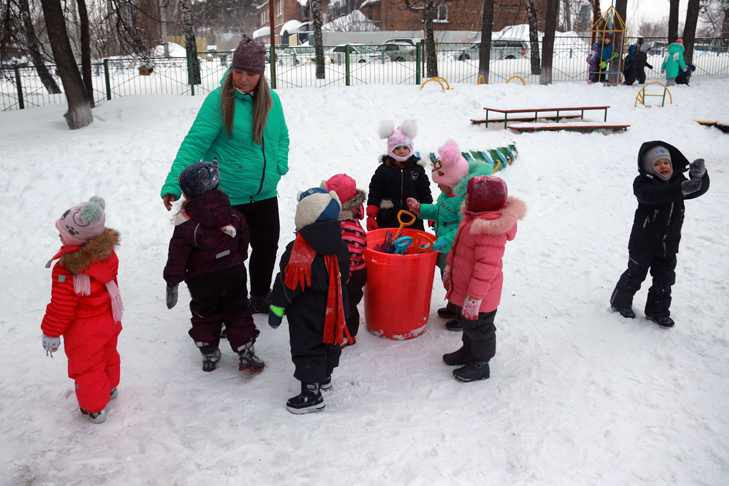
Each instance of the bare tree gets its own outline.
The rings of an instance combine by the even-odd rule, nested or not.
[[[314,44],[315,52],[316,74],[316,79],[325,79],[325,71],[322,29],[322,18],[321,13],[320,0],[310,0],[311,11],[314,30]]]
[[[563,10],[563,30],[568,31],[572,31],[572,6],[573,0],[562,0]]]
[[[93,80],[91,68],[90,36],[88,10],[87,9],[85,0],[76,0],[77,2],[80,25],[81,59],[82,61],[82,74],[87,96],[92,108],[95,106],[93,91]]]
[[[68,110],[64,115],[69,128],[74,129],[81,128],[90,124],[93,120],[90,103],[87,97],[85,88],[72,51],[67,32],[60,0],[42,0],[42,6],[48,35],[67,99]]]
[[[529,29],[530,47],[531,69],[531,74],[536,75],[541,74],[541,68],[539,48],[538,27],[538,13],[535,2],[534,0],[526,0]]]
[[[646,37],[667,37],[667,23],[664,18],[663,21],[649,22],[651,21],[641,21],[638,32],[641,36]]]
[[[679,0],[669,0],[670,5],[669,6],[668,31],[668,42],[671,43],[677,39],[678,35]]]
[[[546,12],[545,15],[545,30],[542,45],[542,70],[540,76],[540,84],[552,84],[552,74],[553,52],[556,26],[559,9],[559,0],[546,0],[545,5]]]
[[[191,8],[190,0],[179,0],[179,5],[183,27],[183,31],[185,36],[188,71],[188,84],[193,85],[199,85],[201,82],[199,61],[197,55],[196,39],[194,30],[194,26]],[[273,25],[276,23],[271,19],[271,28],[273,31]]]
[[[434,35],[433,23],[437,15],[437,11],[439,7],[446,4],[448,0],[404,0],[406,7],[412,11],[421,13],[423,17],[426,54],[426,69],[428,78],[438,76],[437,57]]]
[[[23,25],[23,32],[25,39],[25,46],[31,58],[32,62],[41,81],[49,94],[60,94],[61,90],[45,64],[45,60],[41,52],[41,43],[37,36],[31,14],[28,0],[18,0],[18,5]]]
[[[699,13],[699,0],[689,0],[687,8],[685,25],[683,35],[684,45],[686,49],[685,56],[685,60],[687,64],[691,64],[693,56],[696,29]]]
[[[619,31],[615,33],[613,40],[613,57],[610,63],[610,71],[608,77],[610,83],[614,85],[618,84],[623,60],[621,55],[614,56],[617,54],[622,54],[623,50],[624,36],[624,32]],[[622,20],[624,24],[623,29],[627,24],[626,20],[627,4],[627,0],[615,0],[615,12]],[[620,26],[618,25],[614,25],[614,29],[619,30]]]
[[[600,0],[591,0],[591,4],[593,12],[592,25],[594,26],[602,16],[600,4]],[[591,34],[591,46],[595,41],[595,37],[596,33],[593,27]]]
[[[494,0],[483,0],[482,13],[482,17],[481,40],[479,50],[478,84],[489,84],[491,40],[493,28],[494,4]]]

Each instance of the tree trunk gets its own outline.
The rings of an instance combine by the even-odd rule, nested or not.
[[[320,0],[311,0],[312,20],[313,20],[314,32],[315,61],[316,65],[316,79],[325,79],[325,66],[322,31],[322,22]]]
[[[85,0],[77,0],[78,9],[80,24],[81,56],[82,64],[82,74],[88,100],[89,100],[92,109],[95,105],[93,90],[93,84],[91,60],[90,45],[89,20],[88,13]]]
[[[721,37],[725,42],[729,42],[729,3],[726,3],[726,5],[723,9],[723,18],[721,30]]]
[[[571,0],[563,0],[564,12],[564,29],[567,31],[572,31],[572,18],[571,20],[572,15],[571,8]]]
[[[535,2],[534,0],[527,0],[527,8],[529,29],[531,68],[531,75],[537,75],[541,74],[538,31],[538,14]]]
[[[190,0],[180,0],[179,3],[186,45],[185,44],[188,70],[188,85],[197,85],[201,84],[200,69],[199,61],[197,55],[196,40]]]
[[[678,35],[678,28],[679,6],[679,0],[669,0],[670,5],[669,8],[668,33],[668,42],[671,43],[677,39]]]
[[[85,88],[72,51],[67,32],[60,0],[41,0],[48,36],[54,55],[54,59],[59,71],[68,105],[68,110],[64,115],[70,129],[81,128],[90,124],[93,120],[90,103],[87,98]]]
[[[49,94],[60,94],[61,90],[53,77],[47,67],[40,51],[40,42],[35,32],[29,8],[28,0],[18,0],[23,24],[27,50],[40,79]]]
[[[610,61],[608,80],[611,85],[615,85],[619,84],[622,62],[623,62],[622,55],[623,54],[624,32],[615,32],[613,40],[613,56],[618,55]],[[615,0],[615,11],[623,20],[626,25],[627,0]],[[619,25],[614,27],[618,29]]]
[[[686,50],[685,53],[685,60],[687,64],[691,64],[693,59],[694,44],[697,24],[699,13],[699,0],[689,0],[688,3],[684,28],[683,37],[684,45]]]
[[[437,13],[437,5],[436,0],[426,0],[423,12],[424,20],[424,30],[426,45],[426,63],[427,77],[438,77],[437,56],[436,47],[434,37],[434,31],[433,22]]]
[[[559,0],[546,0],[545,5],[546,12],[545,15],[545,30],[543,39],[542,64],[542,71],[540,77],[540,84],[546,85],[552,83],[552,74],[553,52],[555,33],[559,8]]]
[[[479,62],[477,84],[489,84],[490,60],[491,42],[493,26],[493,20],[494,0],[483,0],[483,7],[481,35],[481,41],[479,49]]]
[[[593,11],[591,33],[591,45],[595,43],[596,37],[596,33],[594,28],[596,24],[601,17],[601,13],[600,0],[591,0],[592,9]]]

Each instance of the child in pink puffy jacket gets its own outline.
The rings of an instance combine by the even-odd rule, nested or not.
[[[452,373],[457,380],[467,382],[490,378],[489,360],[495,355],[495,332],[494,319],[500,300],[503,282],[502,261],[506,242],[515,238],[517,226],[516,222],[526,214],[526,204],[515,197],[509,197],[506,184],[501,178],[490,176],[478,176],[471,179],[468,184],[463,218],[459,226],[444,274],[444,281],[447,291],[446,299],[462,309],[460,317],[463,329],[463,345],[457,351],[443,355],[444,362],[450,366],[461,366]]]

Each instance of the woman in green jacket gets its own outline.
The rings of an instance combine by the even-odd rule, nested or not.
[[[289,137],[281,102],[277,94],[271,90],[263,74],[265,67],[265,47],[244,35],[234,54],[232,67],[223,77],[220,87],[211,92],[204,101],[191,128],[183,141],[160,193],[165,206],[170,211],[173,201],[180,197],[179,175],[188,166],[201,160],[218,161],[220,177],[220,188],[230,199],[232,204],[246,219],[250,232],[251,254],[249,268],[252,312],[268,313],[267,301],[275,261],[280,230],[277,195],[277,183],[288,170]]]

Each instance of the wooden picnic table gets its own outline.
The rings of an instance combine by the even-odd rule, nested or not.
[[[610,105],[590,105],[588,106],[568,106],[544,108],[523,108],[511,109],[491,107],[484,107],[486,114],[486,127],[488,127],[489,121],[489,112],[494,112],[503,114],[504,128],[506,130],[509,119],[509,115],[514,114],[534,113],[534,121],[536,122],[539,117],[539,113],[552,112],[556,112],[556,116],[552,117],[557,121],[560,121],[560,112],[571,112],[580,111],[580,119],[584,120],[584,111],[604,111],[604,122],[607,122],[607,111]],[[569,116],[571,119],[575,116]]]
[[[623,123],[611,123],[589,122],[578,122],[576,123],[513,123],[509,125],[509,129],[520,133],[525,132],[552,131],[562,131],[591,132],[600,130],[615,131],[623,131],[629,129],[631,124]]]

